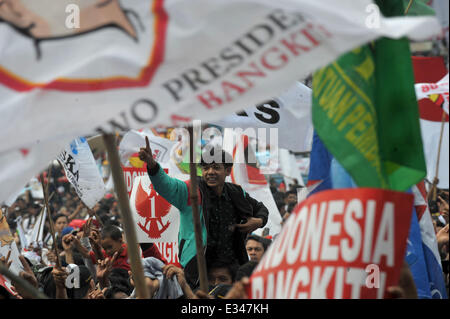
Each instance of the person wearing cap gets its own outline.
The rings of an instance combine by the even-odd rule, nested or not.
[[[202,154],[202,162],[200,163],[202,174],[197,180],[199,195],[199,213],[201,217],[202,237],[206,262],[211,263],[221,257],[241,265],[247,262],[248,258],[245,247],[245,239],[246,235],[263,226],[267,223],[268,211],[264,204],[254,199],[239,186],[234,184],[225,182],[225,178],[231,174],[233,162],[231,155],[220,149],[214,147],[209,154]],[[187,280],[192,289],[198,288],[199,282],[197,266],[195,234],[190,199],[190,181],[185,182],[168,176],[154,159],[147,137],[146,140],[146,147],[140,148],[139,158],[147,164],[147,171],[155,190],[172,205],[179,209],[180,213],[179,244],[179,257],[180,263],[184,269]]]

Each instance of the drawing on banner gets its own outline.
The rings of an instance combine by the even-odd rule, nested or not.
[[[51,6],[28,0],[5,0],[4,5],[0,7],[0,22],[5,22],[21,34],[31,39],[34,45],[37,59],[41,59],[41,50],[40,45],[41,41],[45,41],[63,39],[80,36],[84,34],[94,32],[106,28],[117,29],[133,39],[137,40],[137,28],[134,27],[130,17],[139,18],[136,12],[121,7],[118,0],[102,1],[104,0],[74,0],[52,1]],[[66,19],[66,26],[68,21],[73,20],[84,21],[76,28],[70,28],[55,23],[54,18],[54,12],[56,11],[69,13]],[[44,6],[53,10],[41,10],[40,8]],[[75,13],[79,14],[75,18]]]
[[[179,211],[154,190],[148,175],[136,176],[133,181],[130,197],[130,205],[136,226],[137,238],[140,243],[172,243],[177,242],[178,238],[179,220]]]
[[[145,179],[141,178],[139,179],[135,199],[136,212],[145,219],[143,225],[139,220],[138,225],[144,232],[148,234],[149,238],[156,239],[161,237],[162,233],[166,231],[171,224],[170,220],[164,223],[162,218],[166,216],[169,213],[171,206],[166,200],[155,191],[152,184],[145,183]],[[145,191],[143,184],[145,184]]]
[[[25,48],[30,45],[26,58],[30,61],[44,62],[57,60],[55,56],[65,52],[77,53],[65,55],[69,60],[83,56],[87,57],[95,51],[80,50],[86,43],[110,33],[115,34],[115,38],[125,47],[135,46],[140,53],[145,55],[147,63],[133,74],[127,74],[119,71],[114,74],[93,79],[89,72],[72,78],[58,78],[44,87],[64,91],[82,91],[103,90],[125,86],[138,86],[150,83],[154,73],[162,61],[163,48],[165,44],[165,26],[167,17],[160,1],[151,1],[125,6],[117,0],[104,1],[100,0],[67,0],[55,1],[47,0],[38,2],[31,0],[4,0],[0,9],[0,26],[3,22],[24,37],[20,41],[20,45]],[[43,87],[39,80],[33,79],[33,75],[26,72],[17,73],[16,70],[4,70],[0,70],[0,76],[4,76],[13,89],[20,91]],[[81,22],[78,28],[66,27],[67,23],[72,23],[75,18],[73,9],[75,5],[79,10],[79,18]],[[148,16],[154,17],[155,25],[147,23],[152,21]]]

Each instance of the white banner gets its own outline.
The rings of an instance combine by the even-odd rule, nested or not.
[[[448,189],[449,185],[449,124],[447,120],[442,127],[442,118],[440,115],[432,117],[425,117],[421,115],[420,122],[422,139],[423,143],[427,169],[427,180],[432,183],[434,178],[438,177],[439,181],[436,187]],[[449,115],[449,73],[436,83],[419,83],[415,84],[415,88],[417,100],[429,99],[441,107]],[[438,172],[438,176],[435,176],[441,133],[442,128],[442,143],[440,146],[440,152]],[[438,112],[438,114],[443,112]]]
[[[433,182],[436,172],[436,168],[441,130],[441,122],[426,120],[421,118],[420,120],[421,132],[427,169],[427,179],[429,182]],[[438,177],[439,181],[436,187],[443,189],[449,189],[449,148],[450,147],[449,142],[450,137],[449,132],[449,122],[444,122],[441,148],[439,160]]]
[[[381,36],[399,37],[408,36],[414,40],[426,39],[440,32],[439,22],[433,17],[383,18],[370,0],[320,0],[165,0],[113,0],[99,4],[94,0],[46,0],[45,4],[31,0],[3,0],[0,11],[0,159],[22,149],[27,150],[37,143],[54,145],[69,142],[76,137],[161,125],[176,126],[197,119],[207,122],[216,120],[250,105],[256,105],[278,95],[299,80],[336,59],[339,55]],[[60,148],[38,154],[47,161],[36,162],[35,171],[25,171],[19,187],[5,183],[4,172],[0,172],[1,202],[19,191],[27,181],[57,155]]]
[[[43,243],[43,237],[45,224],[47,216],[47,211],[45,207],[42,212],[39,215],[29,234],[27,242],[30,244],[33,244],[33,247],[42,247]],[[28,247],[23,247],[26,248]]]
[[[92,209],[98,201],[102,199],[106,193],[106,189],[90,148],[85,138],[81,137],[76,139],[67,147],[57,157],[64,169],[67,177],[78,195],[85,205]]]
[[[438,95],[442,96],[442,107],[448,115],[449,113],[449,75],[448,72],[446,76],[436,83],[419,83],[415,84],[415,88],[416,96],[418,100],[425,98],[429,98],[433,95]]]
[[[0,208],[0,257],[7,257],[10,253],[9,261],[12,261],[11,265],[8,269],[16,275],[17,275],[24,270],[19,258],[20,254],[13,236],[10,231],[6,216],[4,215],[2,210]],[[8,278],[0,275],[0,285],[6,288],[10,293],[15,294],[15,291],[12,287],[11,280]]]
[[[312,90],[300,82],[297,82],[278,97],[258,105],[246,109],[242,112],[228,116],[218,121],[211,123],[227,128],[240,128],[244,129],[253,128],[274,128],[278,129],[278,138],[277,142],[278,146],[295,152],[306,152],[311,151],[313,131],[311,115],[312,97]],[[266,130],[265,142],[270,145],[270,130]]]
[[[297,179],[299,185],[304,186],[304,182],[299,168],[295,156],[288,151],[290,150],[284,149],[279,149],[279,157],[280,169],[283,176],[286,187],[286,190],[290,190],[290,185],[294,183],[294,179]]]
[[[35,176],[41,171],[48,168],[51,160],[55,158],[57,153],[61,151],[71,140],[61,139],[63,140],[49,140],[43,143],[37,142],[27,149],[19,149],[7,152],[0,152],[0,203],[4,203],[8,206],[12,205],[16,199],[22,192],[27,183],[30,182],[30,185],[37,185],[33,182]],[[0,122],[2,120],[0,115]]]
[[[443,36],[445,37],[447,49],[448,49],[449,45],[449,1],[447,0],[433,0],[430,5],[432,6],[436,13],[436,16],[440,22],[441,23]]]

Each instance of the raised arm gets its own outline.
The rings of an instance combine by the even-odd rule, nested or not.
[[[141,160],[147,163],[147,170],[150,179],[155,190],[166,200],[181,211],[187,205],[188,199],[188,189],[186,183],[175,178],[169,177],[154,159],[147,136],[146,139],[146,148],[140,148],[139,157]]]

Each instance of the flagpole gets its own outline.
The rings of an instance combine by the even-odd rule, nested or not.
[[[38,245],[39,247],[39,235],[41,231],[43,221],[44,217],[43,214],[44,216],[45,207],[43,207],[41,211],[40,216],[38,231],[36,236],[35,241]]]
[[[406,9],[404,13],[404,15],[407,15],[409,11],[410,7],[411,8],[413,1],[414,0],[410,0]]]
[[[140,255],[135,227],[130,208],[128,195],[117,149],[115,135],[111,134],[104,134],[103,136],[104,142],[107,152],[114,184],[119,206],[126,239],[128,247],[128,251],[129,259],[131,263],[131,267],[133,279],[136,289],[136,293],[137,299],[150,299],[149,292],[146,286],[144,273]]]
[[[442,117],[441,124],[440,137],[438,146],[438,150],[436,162],[435,177],[432,184],[431,191],[430,189],[431,199],[436,202],[437,196],[437,185],[439,181],[438,176],[440,160],[441,147],[443,138],[444,127],[445,127],[446,112],[442,108]]]
[[[61,268],[61,266],[59,258],[59,253],[56,240],[53,221],[51,215],[50,209],[49,208],[48,187],[50,180],[50,168],[47,175],[48,180],[46,185],[45,186],[43,173],[41,173],[40,177],[43,190],[45,207],[46,207],[48,214],[47,214],[50,226],[50,231],[52,236],[53,244],[56,256],[56,266],[57,268]]]
[[[195,148],[194,141],[196,141],[194,134],[193,125],[188,128],[190,140],[190,197],[192,208],[193,219],[194,225],[196,246],[197,256],[197,262],[198,272],[200,283],[200,290],[206,293],[208,292],[208,284],[206,263],[204,254],[204,250],[202,236],[202,232],[200,220],[200,216],[198,208],[198,196],[197,173],[197,166],[194,159],[194,154]]]

